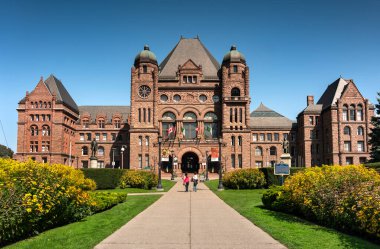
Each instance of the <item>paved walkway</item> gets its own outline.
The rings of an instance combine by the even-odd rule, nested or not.
[[[169,249],[202,249],[229,248],[234,249],[247,248],[285,248],[284,246],[257,227],[226,204],[215,195],[202,183],[199,184],[199,191],[185,193],[181,182],[178,182],[171,190],[160,198],[160,199],[95,247],[96,249],[113,248],[131,248],[136,249],[140,248],[145,249],[150,248],[158,249],[162,248]]]

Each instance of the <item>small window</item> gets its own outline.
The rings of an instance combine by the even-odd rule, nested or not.
[[[242,137],[240,136],[238,136],[238,146],[242,146]]]
[[[234,146],[235,144],[235,138],[233,135],[231,138],[231,146]]]
[[[145,65],[143,65],[143,73],[147,73],[148,69],[147,71],[147,66]]]
[[[310,125],[314,125],[314,117],[313,116],[309,116],[309,123]]]
[[[164,94],[163,93],[160,97],[160,100],[163,102],[167,102],[168,100],[168,96]]]
[[[236,88],[232,88],[231,92],[231,96],[240,96],[240,89],[235,87]]]
[[[270,155],[275,156],[277,154],[277,150],[276,147],[272,146],[271,148],[270,146]]]
[[[233,67],[233,72],[236,73],[238,72],[238,67],[239,66],[235,65]]]
[[[83,146],[82,149],[82,155],[88,155],[88,147],[87,146]]]
[[[253,134],[252,137],[253,141],[256,142],[258,138],[258,134]]]

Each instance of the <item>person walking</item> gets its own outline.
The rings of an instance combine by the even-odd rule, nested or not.
[[[196,192],[197,192],[198,178],[198,176],[196,172],[195,171],[193,178],[192,177],[193,185],[193,191]]]
[[[185,192],[188,192],[188,189],[190,180],[187,174],[186,172],[183,180],[183,184],[185,187]]]

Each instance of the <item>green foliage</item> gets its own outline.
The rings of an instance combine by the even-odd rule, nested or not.
[[[12,158],[14,153],[11,149],[5,146],[0,144],[0,158]]]
[[[114,206],[125,201],[127,197],[127,193],[113,192],[90,192],[90,196],[92,200],[91,206],[91,210],[95,213],[103,211],[109,209]]]
[[[157,186],[158,182],[157,176],[152,172],[150,171],[136,170],[125,170],[120,180],[120,188],[124,188],[128,187],[146,189],[150,189],[156,186]]]
[[[374,162],[380,162],[380,92],[378,92],[378,96],[379,96],[377,99],[378,103],[374,106],[376,106],[376,112],[377,116],[372,117],[372,118],[371,122],[373,126],[369,135],[370,138],[368,142],[371,146],[371,161]]]
[[[373,169],[379,173],[380,173],[380,162],[375,162],[377,163],[366,163],[364,166],[370,169]]]
[[[239,169],[224,174],[223,179],[223,185],[228,188],[233,189],[250,189],[261,188],[265,186],[266,182],[265,183],[265,178],[263,173],[257,169]]]
[[[60,165],[51,165],[30,161],[24,163],[15,161],[11,159],[0,159],[0,245],[22,238],[39,233],[50,228],[81,219],[91,213],[90,207],[91,205],[89,195],[85,190],[95,189],[95,182],[89,179],[85,179],[83,173],[68,166]]]
[[[265,168],[259,168],[260,171],[264,173],[266,181],[266,187],[268,187],[274,185],[280,185],[280,176],[274,175],[274,168],[272,167],[267,167]],[[306,168],[304,167],[290,167],[290,175],[292,175],[300,171],[302,171]],[[284,181],[285,181],[288,176],[284,176]]]
[[[88,168],[86,169],[81,169],[83,172],[86,178],[89,178],[95,181],[97,186],[97,189],[114,189],[119,186],[121,176],[122,176],[124,170],[120,169],[109,169],[105,168],[99,169]]]
[[[284,185],[283,189],[271,190],[263,196],[263,202],[266,207],[270,209],[293,213],[327,226],[352,233],[365,235],[380,240],[380,175],[373,170],[369,170],[362,166],[322,166],[324,167],[309,168],[288,178]]]

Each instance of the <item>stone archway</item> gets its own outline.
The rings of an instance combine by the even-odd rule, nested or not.
[[[189,156],[190,157],[194,158],[191,160],[195,160],[197,161],[192,163],[197,164],[197,171],[198,171],[203,168],[200,166],[206,161],[205,156],[198,148],[192,147],[187,147],[185,148],[184,148],[180,151],[179,152],[177,156],[179,165],[178,169],[181,169],[182,173],[186,171],[188,167],[187,163],[189,163],[188,161],[184,162],[183,159],[188,160]]]
[[[199,159],[196,153],[192,152],[188,152],[182,155],[181,162],[182,162],[181,167],[182,172],[187,173],[191,173],[198,172],[199,170]]]

